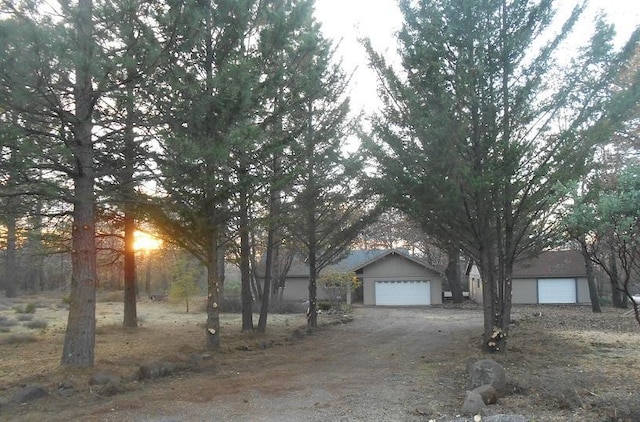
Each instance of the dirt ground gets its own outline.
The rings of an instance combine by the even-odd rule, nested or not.
[[[459,414],[468,381],[465,368],[468,359],[485,357],[480,350],[483,311],[476,304],[448,305],[425,308],[385,308],[355,307],[351,316],[321,315],[321,328],[307,334],[304,314],[271,315],[269,333],[265,336],[240,332],[239,315],[224,315],[221,351],[209,354],[203,350],[205,314],[201,311],[186,314],[182,305],[142,300],[137,307],[142,326],[135,332],[121,329],[122,302],[99,301],[95,369],[86,370],[59,369],[67,310],[59,297],[24,297],[14,300],[0,299],[0,404],[0,420],[23,421],[302,421],[443,421]],[[585,306],[524,306],[514,308],[508,353],[490,356],[506,367],[509,393],[487,409],[487,414],[522,414],[532,421],[640,421],[640,329],[632,316],[611,308],[596,316]],[[138,381],[139,366],[150,361],[170,361],[184,368],[170,376],[147,381]],[[44,385],[50,392],[49,397],[24,404],[6,403],[19,387],[30,384]],[[95,372],[121,375],[121,386],[107,393],[99,392],[87,382]],[[70,397],[60,397],[56,392],[61,383],[76,388]],[[202,358],[195,367],[190,360],[194,355]]]

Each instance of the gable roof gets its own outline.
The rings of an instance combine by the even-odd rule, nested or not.
[[[513,270],[513,278],[542,278],[565,277],[582,277],[586,276],[586,270],[584,258],[580,253],[574,250],[562,250],[558,251],[548,251],[540,253],[538,256],[515,264]]]
[[[361,270],[361,269],[389,256],[399,256],[410,261],[430,270],[441,274],[442,272],[423,261],[410,255],[409,254],[397,249],[393,249],[389,250],[380,250],[378,255],[351,268],[350,270],[355,272]]]
[[[370,250],[355,250],[351,251],[341,260],[334,264],[328,266],[325,270],[329,269],[339,271],[356,271],[385,257],[391,255],[398,255],[421,266],[441,274],[443,272],[431,266],[426,262],[412,256],[403,250],[395,249],[385,250],[374,249]],[[296,256],[287,274],[287,278],[304,278],[309,276],[309,267],[306,261],[305,261]],[[258,265],[257,272],[259,276],[263,276],[265,271],[263,258]]]

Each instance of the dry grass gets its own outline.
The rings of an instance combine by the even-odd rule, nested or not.
[[[511,328],[508,353],[488,356],[500,362],[507,370],[509,393],[490,408],[493,413],[517,413],[526,415],[535,421],[640,422],[640,349],[640,329],[632,316],[607,307],[602,314],[592,314],[589,307],[573,306],[523,306],[514,308],[513,314],[518,323]],[[37,332],[15,322],[14,304],[0,300],[0,325],[12,330],[7,333],[0,332],[0,396],[6,396],[18,386],[34,382],[45,385],[53,392],[61,382],[73,383],[81,389],[80,394],[74,397],[75,404],[93,400],[87,382],[88,377],[95,372],[116,373],[128,382],[136,379],[140,365],[150,361],[186,362],[191,354],[204,352],[204,323],[207,316],[202,312],[186,313],[182,304],[141,300],[137,307],[141,327],[134,330],[122,328],[123,307],[121,302],[108,301],[103,298],[97,305],[97,324],[95,369],[89,370],[72,370],[59,368],[67,312],[60,298],[22,298],[23,303],[39,303],[37,318],[48,325]],[[470,335],[465,330],[451,336],[449,345],[421,365],[421,370],[429,374],[429,384],[421,387],[433,394],[433,407],[446,414],[457,414],[468,383],[464,364],[470,359],[484,357],[480,351],[481,331]],[[270,315],[268,336],[240,332],[240,314],[222,314],[222,348],[211,361],[211,365],[223,368],[226,359],[247,359],[253,355],[244,352],[289,342],[294,330],[305,325],[304,314]],[[466,305],[459,312],[479,312],[479,308]],[[135,383],[130,383],[131,388],[143,388]]]
[[[470,349],[463,344],[481,344],[480,332],[476,337],[455,339],[458,345],[452,357],[459,362],[465,362],[469,359],[488,357],[500,362],[507,370],[509,394],[492,407],[492,411],[529,415],[536,421],[552,421],[635,422],[640,421],[640,354],[640,328],[634,318],[619,310],[604,308],[602,314],[593,314],[588,306],[520,306],[514,308],[513,314],[517,322],[511,327],[507,353],[483,356],[478,347]],[[452,372],[450,365],[439,374],[444,379],[445,373],[463,381],[457,383],[457,390],[463,392],[466,388],[466,372],[461,365]]]

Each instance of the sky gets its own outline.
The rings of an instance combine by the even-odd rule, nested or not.
[[[379,105],[376,90],[376,76],[367,68],[367,57],[358,39],[364,37],[369,37],[377,51],[393,54],[396,48],[393,34],[401,27],[402,17],[396,5],[397,0],[316,0],[315,16],[322,25],[323,31],[327,37],[340,42],[338,53],[342,58],[345,71],[349,72],[354,71],[351,89],[352,107],[354,111],[365,110],[372,111]],[[620,40],[626,39],[634,28],[640,24],[640,0],[591,0],[588,9],[583,18],[582,29],[588,31],[593,18],[598,10],[605,11],[611,23],[615,24]],[[556,4],[563,8],[558,13],[568,13],[576,1],[557,0]]]

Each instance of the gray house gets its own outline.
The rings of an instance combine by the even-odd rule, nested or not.
[[[584,258],[579,252],[572,250],[563,250],[559,251],[547,251],[534,258],[517,263],[513,270],[512,298],[514,304],[590,304],[590,299]],[[469,282],[470,298],[478,303],[482,303],[482,282],[478,268],[473,264],[467,271]]]
[[[351,253],[338,263],[327,268],[327,270],[342,271],[353,271],[362,282],[360,287],[354,293],[347,296],[347,303],[362,303],[366,305],[389,306],[414,306],[438,304],[442,304],[442,285],[444,277],[441,272],[431,267],[426,263],[401,250],[359,250]],[[293,301],[305,301],[308,297],[309,270],[305,262],[295,261],[292,265],[286,278],[282,299]],[[329,295],[320,285],[317,290],[317,296],[319,300],[328,299]]]
[[[358,265],[352,269],[362,281],[362,299],[364,305],[405,306],[442,304],[442,292],[443,274],[422,261],[398,250],[389,250],[379,256]]]

